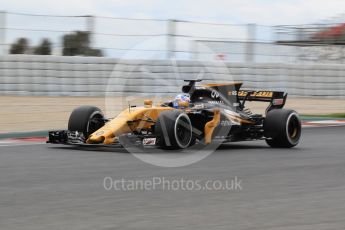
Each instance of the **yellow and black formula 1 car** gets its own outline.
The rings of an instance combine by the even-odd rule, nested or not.
[[[214,143],[232,142],[254,140],[264,140],[272,147],[288,148],[296,146],[299,142],[301,135],[301,121],[296,111],[283,109],[288,93],[271,91],[257,91],[241,90],[242,83],[206,84],[200,84],[198,80],[186,80],[187,84],[182,87],[182,93],[173,100],[154,107],[151,100],[145,100],[142,107],[131,106],[120,113],[116,118],[106,119],[99,108],[92,106],[82,106],[77,108],[71,113],[68,124],[68,130],[50,131],[48,143],[83,145],[118,146],[139,145],[140,147],[155,146],[165,149],[184,149],[196,144],[208,145]],[[269,103],[265,115],[253,114],[245,106],[246,101],[260,101]]]

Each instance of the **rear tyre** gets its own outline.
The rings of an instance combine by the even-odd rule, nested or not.
[[[195,142],[195,138],[193,137],[192,130],[192,125],[190,120],[187,114],[180,111],[175,110],[171,111],[165,111],[160,114],[157,121],[155,125],[155,133],[157,137],[157,143],[161,148],[166,149],[184,149],[188,147]]]
[[[85,135],[84,136],[86,140],[89,136],[91,134],[100,128],[105,124],[104,120],[104,116],[102,112],[99,108],[92,106],[82,106],[73,110],[73,111],[70,116],[68,124],[68,130],[81,132]]]
[[[264,122],[264,131],[266,139],[267,144],[272,147],[277,148],[290,148],[296,146],[299,142],[301,135],[301,121],[296,111],[290,110],[280,109],[276,109],[268,112]]]

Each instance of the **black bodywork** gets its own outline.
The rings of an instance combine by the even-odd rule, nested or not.
[[[222,142],[230,142],[251,140],[264,139],[264,128],[263,130],[265,116],[260,114],[252,114],[250,110],[245,107],[246,102],[251,101],[267,102],[269,104],[266,110],[266,113],[273,109],[280,109],[284,107],[288,93],[276,91],[261,91],[241,90],[242,83],[218,84],[207,84],[198,86],[195,84],[201,80],[185,80],[188,84],[182,87],[182,92],[190,94],[191,99],[190,112],[188,113],[194,127],[199,130],[203,130],[204,124],[213,119],[213,110],[216,108],[220,110],[221,115],[221,119],[219,124],[214,131],[212,139],[221,141]],[[204,133],[202,131],[197,138],[202,140]]]

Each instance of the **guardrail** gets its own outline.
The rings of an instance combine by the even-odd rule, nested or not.
[[[130,94],[143,95],[155,94],[166,95],[174,94],[180,91],[183,79],[192,79],[199,78],[209,81],[225,82],[230,81],[243,81],[243,88],[256,89],[279,90],[286,91],[293,96],[340,98],[345,98],[345,65],[339,64],[314,64],[254,63],[201,62],[193,61],[155,60],[128,60],[99,57],[71,57],[24,55],[8,55],[0,57],[0,95],[33,95],[56,96],[104,96],[105,94],[118,95]]]

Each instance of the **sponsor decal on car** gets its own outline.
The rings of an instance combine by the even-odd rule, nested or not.
[[[269,91],[257,91],[259,92],[255,92],[250,95],[253,97],[273,97],[273,92]]]
[[[220,96],[219,92],[215,91],[217,90],[212,90],[211,95],[212,98],[214,99],[218,99]]]
[[[228,91],[228,96],[237,96],[238,92],[239,91],[234,90],[232,91]],[[239,96],[241,96],[240,94]]]
[[[251,92],[250,97],[265,97],[269,98],[273,97],[273,92],[271,91],[258,91],[254,92]],[[238,96],[242,97],[246,97],[248,94],[248,92],[246,91],[239,91],[238,94]]]
[[[143,141],[143,145],[145,146],[149,146],[156,145],[156,138],[144,138]]]
[[[284,104],[284,99],[274,99],[272,103],[274,105],[280,105]]]
[[[224,104],[224,102],[222,101],[207,101],[208,103],[213,104]]]

